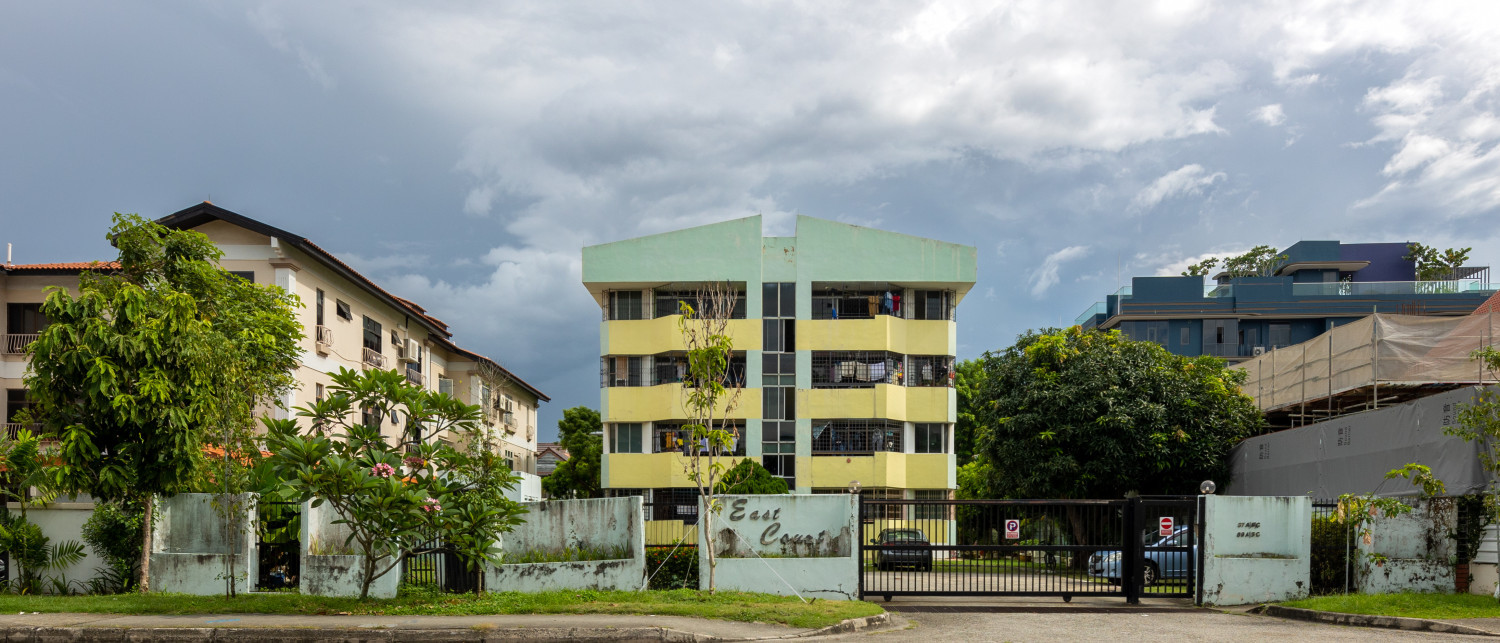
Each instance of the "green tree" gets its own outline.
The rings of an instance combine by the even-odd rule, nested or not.
[[[42,507],[54,501],[58,495],[54,472],[46,463],[51,458],[42,453],[40,436],[33,434],[29,429],[21,428],[14,436],[0,435],[0,458],[3,462],[3,469],[0,473],[0,496],[7,502],[16,502],[20,512],[20,520],[26,520],[28,507]]]
[[[315,506],[329,505],[349,534],[342,545],[362,557],[360,599],[367,598],[372,582],[399,567],[408,556],[432,551],[433,543],[443,543],[455,550],[472,568],[485,561],[498,562],[500,535],[519,523],[526,509],[503,496],[519,480],[497,452],[498,438],[481,425],[481,410],[451,397],[412,385],[395,370],[358,372],[340,368],[325,400],[296,410],[309,423],[303,432],[294,420],[265,420],[271,467],[290,489]],[[383,418],[399,418],[401,428],[393,440],[382,433]],[[365,415],[381,420],[367,425],[362,422]]]
[[[719,481],[719,489],[717,493],[724,495],[773,494],[788,494],[789,490],[784,479],[774,476],[759,463],[748,458],[741,461],[723,474]]]
[[[983,401],[981,391],[985,378],[985,373],[982,361],[977,359],[959,361],[955,369],[955,383],[957,415],[954,436],[954,448],[957,464],[961,466],[972,461],[974,457],[975,437],[984,430],[981,423],[982,411],[979,407]]]
[[[716,500],[720,479],[727,469],[724,460],[733,458],[734,446],[739,439],[738,429],[729,419],[738,404],[743,387],[734,384],[730,366],[733,356],[733,342],[728,330],[737,295],[726,284],[714,282],[701,287],[694,301],[700,306],[696,309],[683,300],[678,303],[681,314],[679,325],[687,355],[687,377],[682,386],[683,406],[691,419],[684,429],[690,433],[690,440],[703,446],[689,451],[685,466],[687,476],[694,482],[706,509],[701,516],[708,563],[708,592],[715,592],[715,573],[718,555],[713,520],[722,508]]]
[[[543,479],[542,484],[549,496],[555,498],[596,498],[601,496],[602,421],[599,412],[584,406],[578,406],[564,410],[563,417],[558,422],[560,444],[569,454],[568,460],[558,464],[552,473]]]
[[[1457,271],[1468,259],[1472,248],[1468,247],[1456,249],[1450,248],[1442,251],[1416,242],[1412,242],[1407,244],[1408,254],[1402,258],[1415,262],[1416,277],[1420,281],[1446,281],[1456,279]]]
[[[59,441],[56,479],[64,493],[86,492],[103,501],[132,500],[144,507],[139,589],[148,591],[154,497],[190,490],[204,465],[203,445],[228,429],[243,433],[252,426],[257,403],[274,401],[294,384],[291,372],[297,365],[300,328],[293,313],[298,299],[272,285],[257,285],[226,272],[216,264],[223,254],[201,233],[170,229],[132,215],[116,214],[109,238],[120,251],[118,272],[87,271],[81,275],[77,298],[60,288],[51,288],[41,311],[52,322],[29,347],[31,358],[26,384],[35,403],[33,419]]]
[[[1076,327],[1024,333],[1010,349],[984,355],[985,380],[982,397],[988,404],[982,417],[987,428],[977,446],[991,466],[990,487],[1016,498],[1118,498],[1131,491],[1147,494],[1190,494],[1202,479],[1227,480],[1229,470],[1228,453],[1237,442],[1258,432],[1264,423],[1251,399],[1238,390],[1244,373],[1225,369],[1223,361],[1207,356],[1192,358],[1173,355],[1153,342],[1127,340],[1117,331],[1084,331]]]
[[[1190,264],[1185,271],[1181,272],[1181,276],[1208,276],[1219,261],[1217,258],[1210,257],[1194,264]]]
[[[1273,275],[1277,267],[1287,260],[1288,256],[1284,254],[1279,254],[1276,248],[1264,245],[1260,245],[1241,255],[1225,258],[1223,262],[1223,270],[1231,277],[1268,277]]]

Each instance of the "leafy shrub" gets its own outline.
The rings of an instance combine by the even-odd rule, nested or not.
[[[1312,522],[1311,537],[1311,559],[1310,563],[1311,593],[1315,595],[1337,593],[1342,592],[1345,588],[1345,579],[1349,564],[1349,551],[1353,546],[1348,540],[1350,527],[1345,520],[1336,515],[1314,517]]]
[[[133,590],[138,582],[138,572],[142,541],[142,508],[134,501],[98,503],[93,513],[83,526],[82,533],[83,539],[106,564],[95,569],[96,577],[88,583],[91,594],[121,593]]]
[[[687,588],[696,590],[699,586],[698,552],[695,546],[685,546],[674,549],[669,547],[654,547],[646,549],[646,572],[650,580],[649,589],[658,590]]]

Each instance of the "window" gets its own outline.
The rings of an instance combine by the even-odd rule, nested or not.
[[[349,304],[341,300],[336,300],[336,315],[341,318],[347,321],[352,321],[352,315]]]
[[[680,314],[680,302],[685,302],[701,315],[707,302],[699,300],[699,292],[695,290],[680,291],[662,290],[653,291],[653,317],[657,318]],[[746,307],[745,294],[744,290],[735,290],[732,295],[733,299],[730,315],[730,319],[746,319]]]
[[[931,320],[951,320],[951,293],[947,291],[935,290],[916,290],[914,299],[916,319]]]
[[[948,425],[937,423],[917,423],[915,427],[915,453],[947,453],[947,443]]]
[[[379,429],[383,421],[383,414],[377,407],[361,407],[361,422],[364,426],[375,429]]]
[[[29,389],[7,389],[6,394],[6,408],[5,423],[18,423],[19,419],[19,415],[23,410],[28,409],[34,404],[27,394]]]
[[[320,326],[324,325],[325,294],[323,290],[317,288],[315,298],[316,302],[315,311],[315,324]]]
[[[931,505],[915,504],[913,508],[913,518],[917,520],[949,520],[949,504],[935,504]],[[949,492],[945,489],[938,490],[914,490],[913,500],[945,501],[949,499]]]
[[[795,460],[796,430],[794,421],[780,421],[764,420],[762,424],[762,465],[774,476],[782,478],[790,488],[795,488]]]
[[[905,503],[895,503],[887,505],[864,504],[862,518],[871,519],[903,520]],[[899,500],[903,498],[903,492],[899,489],[889,489],[878,488],[861,490],[860,495],[864,500]]]
[[[764,283],[762,301],[763,307],[762,318],[795,318],[796,283]]]
[[[402,344],[397,332],[395,329],[392,329],[389,334],[390,340],[390,345],[394,348],[398,349],[402,348]]]
[[[323,402],[325,393],[325,388],[323,384],[317,383],[315,386],[315,402]]]
[[[41,303],[9,303],[7,307],[7,334],[38,334],[49,325],[49,321],[41,312]]]
[[[255,283],[255,275],[253,271],[227,271],[228,273],[245,281],[251,283]]]
[[[1291,344],[1290,324],[1282,323],[1269,323],[1268,340],[1272,347],[1284,347]]]
[[[492,391],[488,382],[480,381],[480,402],[481,410],[488,414],[492,406]]]
[[[795,352],[795,320],[789,319],[765,319],[763,323],[763,350],[769,352]]]
[[[638,387],[651,385],[650,372],[653,360],[652,356],[606,356],[601,358],[601,386],[605,388],[614,387]],[[683,371],[685,372],[686,366],[684,362]]]
[[[363,317],[363,347],[378,353],[382,351],[382,325],[377,321],[367,316]]]
[[[438,377],[438,392],[445,395],[452,396],[454,395],[454,384],[453,380],[445,377]]]
[[[1179,343],[1181,346],[1185,346],[1189,345],[1190,341],[1190,329],[1185,327],[1180,329],[1180,339]]]
[[[615,424],[611,433],[611,453],[642,453],[642,425],[638,423]]]
[[[641,291],[610,291],[609,296],[609,320],[639,320],[643,318],[642,295]]]

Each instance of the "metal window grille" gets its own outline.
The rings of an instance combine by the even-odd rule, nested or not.
[[[812,423],[812,443],[811,448],[813,455],[860,455],[878,452],[903,452],[903,423],[889,420],[877,419],[814,419]]]
[[[907,356],[909,367],[905,374],[905,385],[916,387],[949,387],[953,385],[952,373],[954,357],[942,355],[930,356]]]
[[[653,424],[651,445],[653,452],[664,453],[678,452],[689,456],[694,452],[693,444],[697,444],[700,451],[706,454],[710,451],[705,440],[694,440],[690,429],[684,428],[687,423],[675,422],[670,423],[658,422]],[[729,448],[714,450],[713,456],[745,456],[745,426],[736,423],[723,428],[731,433],[731,442]]]
[[[812,319],[872,319],[878,315],[901,315],[904,303],[899,298],[904,294],[904,289],[893,287],[866,289],[836,289],[814,285],[814,294],[812,298]]]
[[[699,299],[700,293],[695,290],[660,290],[654,291],[653,304],[653,318],[657,318],[680,314],[680,302],[685,302],[701,315],[706,302]],[[734,298],[730,314],[730,319],[746,319],[746,296],[744,290],[738,290],[733,293]]]
[[[813,351],[811,358],[813,388],[869,388],[881,383],[898,384],[904,371],[905,359],[901,354],[884,351]]]

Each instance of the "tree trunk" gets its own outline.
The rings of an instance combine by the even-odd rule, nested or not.
[[[373,580],[374,566],[373,558],[369,553],[369,547],[364,547],[365,555],[363,556],[362,569],[362,578],[361,591],[359,599],[363,601],[368,599],[368,592]]]
[[[144,594],[149,592],[150,557],[152,546],[154,520],[153,519],[155,495],[147,493],[144,504],[144,512],[142,530],[142,549],[140,561],[138,583],[140,593]]]
[[[1085,522],[1077,506],[1068,506],[1066,512],[1070,528],[1072,532],[1074,545],[1090,545],[1103,544],[1093,542],[1086,530]],[[1076,570],[1082,570],[1087,568],[1088,556],[1072,555],[1069,567]]]
[[[715,591],[715,582],[716,558],[715,546],[716,540],[712,534],[712,506],[710,502],[705,503],[706,510],[703,517],[705,538],[707,546],[707,551],[709,568],[708,573],[708,591],[711,596]],[[709,500],[713,500],[711,494]]]

